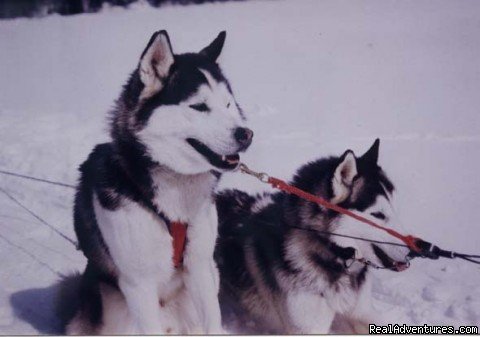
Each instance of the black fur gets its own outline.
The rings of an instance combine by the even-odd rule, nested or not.
[[[226,31],[221,31],[223,32],[220,32],[216,39],[208,46],[203,49],[200,53],[208,58],[212,61],[215,62],[219,56],[223,47],[225,41],[226,35]]]

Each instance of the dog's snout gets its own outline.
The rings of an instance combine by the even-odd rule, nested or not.
[[[235,129],[234,134],[235,140],[243,147],[241,148],[246,148],[251,144],[253,136],[253,131],[251,130],[252,129],[239,127]]]

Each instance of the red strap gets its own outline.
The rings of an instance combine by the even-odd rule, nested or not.
[[[183,263],[183,258],[185,249],[186,239],[186,235],[187,225],[183,223],[179,222],[170,222],[170,233],[172,237],[173,253],[173,263],[175,268],[181,267]]]
[[[292,194],[309,201],[314,202],[325,207],[333,210],[342,214],[344,214],[369,225],[382,230],[399,239],[405,243],[409,248],[418,253],[422,251],[416,246],[417,238],[410,235],[403,235],[393,229],[385,227],[357,214],[339,206],[331,203],[324,199],[316,196],[286,183],[285,181],[273,177],[269,177],[267,182],[274,187],[288,193]]]

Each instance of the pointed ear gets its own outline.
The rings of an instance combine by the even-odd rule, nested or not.
[[[139,71],[141,80],[145,86],[141,96],[144,98],[149,97],[158,92],[162,89],[164,80],[168,75],[170,68],[174,62],[174,58],[168,34],[164,29],[153,34],[147,46],[142,54],[139,65]]]
[[[211,44],[200,51],[200,54],[204,55],[212,61],[215,62],[219,56],[222,50],[225,40],[226,36],[226,32],[222,30],[219,34]]]
[[[360,160],[368,165],[377,165],[379,154],[379,150],[380,140],[377,138],[373,144],[368,151],[364,154],[361,156]]]
[[[357,174],[357,166],[356,159],[354,154],[351,150],[347,150],[342,156],[340,162],[336,168],[332,180],[332,184],[333,194],[332,203],[339,203],[347,199],[351,192],[351,187],[354,179]]]

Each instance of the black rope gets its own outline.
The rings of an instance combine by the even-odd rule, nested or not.
[[[480,265],[480,261],[474,259],[480,259],[480,255],[473,255],[458,253],[450,251],[443,250],[429,243],[428,244],[432,245],[435,253],[434,257],[419,254],[412,251],[409,255],[410,258],[417,257],[436,259],[440,257],[448,258],[452,259],[457,258]],[[324,234],[354,239],[362,241],[380,244],[390,245],[403,247],[411,249],[407,245],[398,243],[370,239],[342,234],[308,228],[306,228],[295,226],[287,226],[290,228],[314,232]]]
[[[310,228],[306,228],[295,226],[288,226],[289,228],[293,228],[301,230],[311,231],[313,232],[331,235],[336,236],[349,238],[374,243],[390,245],[404,247],[408,248],[408,246],[404,244],[396,243],[392,242],[382,241],[371,239],[370,239],[342,234],[327,231],[323,231]]]
[[[455,253],[456,255],[460,257],[475,258],[480,258],[480,255],[473,255],[465,254]]]
[[[19,206],[30,214],[34,217],[44,225],[48,227],[60,236],[72,244],[76,249],[77,247],[77,243],[66,235],[64,234],[52,225],[50,224],[34,212],[24,205],[4,189],[0,187],[0,191]]]
[[[55,185],[75,189],[75,186],[73,185],[61,182],[44,179],[31,176],[3,170],[0,170],[0,174],[8,175],[20,178],[27,179],[40,182],[47,183],[53,185]]]
[[[369,239],[353,236],[342,234],[335,233],[328,231],[317,230],[312,228],[307,228],[296,226],[289,225],[286,227],[290,228],[307,231],[323,234],[336,236],[349,238],[374,243],[405,247],[408,248],[408,246],[402,244],[384,241]],[[360,258],[356,258],[355,253],[352,257],[347,258],[344,262],[345,267],[348,269],[352,266],[354,262],[358,262],[376,269],[380,269],[397,270],[393,267],[388,267],[380,266],[373,262],[372,261]],[[411,257],[407,254],[405,257],[405,263],[410,264]],[[264,220],[259,221],[266,225],[271,225],[270,223]],[[352,260],[349,264],[348,260]]]
[[[469,257],[457,255],[456,257],[460,258],[473,263],[478,264],[480,265],[480,261],[474,260],[471,258],[467,258]]]

